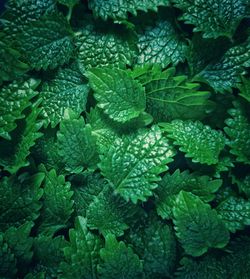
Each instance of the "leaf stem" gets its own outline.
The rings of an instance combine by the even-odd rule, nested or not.
[[[68,12],[67,16],[66,17],[68,22],[70,22],[72,16],[73,8],[74,7],[70,6]]]

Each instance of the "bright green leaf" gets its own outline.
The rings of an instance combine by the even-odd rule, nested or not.
[[[216,38],[220,36],[226,36],[231,38],[236,30],[240,22],[243,18],[247,16],[247,8],[245,0],[195,0],[191,1],[187,0],[173,0],[176,7],[180,8],[183,12],[183,16],[179,17],[189,24],[195,25],[194,32],[203,32],[203,36],[206,38]]]
[[[170,1],[168,0],[144,0],[140,1],[132,0],[105,0],[107,1],[99,0],[90,0],[89,3],[89,8],[92,9],[95,15],[100,17],[104,19],[105,20],[109,17],[113,18],[114,19],[118,19],[122,18],[123,19],[127,18],[127,14],[128,12],[133,14],[136,15],[138,10],[145,11],[152,10],[157,11],[158,6],[169,6]]]
[[[193,162],[197,162],[209,165],[218,163],[219,159],[219,155],[224,147],[225,143],[225,139],[222,133],[218,131],[214,130],[198,121],[187,121],[175,120],[170,123],[162,123],[163,130],[166,131],[167,137],[168,137],[174,140],[174,144],[179,146],[180,151],[184,152],[186,157],[191,157]]]
[[[42,105],[42,110],[41,114],[43,119],[46,127],[50,122],[53,129],[64,117],[64,113],[69,109],[73,110],[76,114],[80,115],[86,108],[87,99],[89,90],[86,80],[80,72],[76,65],[60,69],[56,74],[54,78],[48,82],[44,83],[41,90],[40,95],[43,101],[41,107]]]
[[[203,202],[209,202],[213,200],[215,196],[215,193],[222,184],[222,180],[219,179],[215,180],[210,180],[209,176],[201,175],[194,173],[190,173],[187,170],[182,172],[178,169],[172,174],[166,173],[162,180],[159,183],[159,185],[155,192],[156,194],[156,208],[157,212],[162,218],[166,218],[168,219],[172,218],[172,210],[177,196],[181,190],[187,191],[192,193],[199,197]]]
[[[144,111],[146,103],[145,97],[145,93],[143,87],[135,80],[131,76],[128,71],[112,68],[105,67],[103,68],[94,68],[88,71],[88,76],[90,81],[90,85],[94,91],[94,96],[98,102],[97,106],[102,109],[103,109],[105,113],[109,115],[110,118],[116,121],[123,123],[137,117]]]
[[[160,130],[157,126],[153,126],[150,130],[141,129],[137,133],[117,139],[105,155],[102,156],[100,166],[101,172],[115,190],[115,192],[120,194],[125,200],[131,200],[134,204],[139,200],[146,201],[148,197],[152,195],[152,192],[157,186],[156,182],[160,180],[159,174],[167,170],[166,164],[172,161],[172,158],[175,154],[175,152],[169,143],[167,139],[163,137]]]
[[[183,191],[181,191],[177,197],[175,205],[173,209],[174,219],[176,234],[184,249],[186,253],[195,257],[200,256],[208,251],[209,248],[222,248],[228,243],[229,239],[229,233],[224,224],[214,209],[211,209],[210,205],[205,203],[198,197],[190,193]]]

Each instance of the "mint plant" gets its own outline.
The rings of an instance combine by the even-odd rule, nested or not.
[[[250,41],[250,0],[41,0],[7,0],[0,17],[0,278],[46,279],[51,278],[74,279],[249,279],[250,267]]]

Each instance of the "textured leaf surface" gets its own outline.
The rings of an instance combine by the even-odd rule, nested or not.
[[[96,150],[95,138],[93,137],[91,127],[89,124],[85,125],[83,117],[76,119],[66,119],[60,123],[60,130],[57,135],[58,139],[58,143],[59,153],[61,157],[67,171],[74,173],[80,173],[84,168],[89,167],[94,167],[97,163],[99,159]]]
[[[39,232],[44,233],[42,234],[52,235],[59,230],[66,227],[69,219],[73,211],[73,203],[72,196],[74,192],[70,191],[71,186],[69,182],[65,182],[65,179],[63,175],[58,175],[54,169],[48,172],[43,166],[39,170],[45,174],[44,188],[43,202],[43,206],[41,210],[41,223],[39,227]]]
[[[226,90],[231,90],[231,87],[235,87],[240,80],[240,75],[244,74],[246,73],[245,68],[250,66],[250,39],[245,43],[229,48],[222,57],[215,62],[208,64],[195,78],[195,80],[200,80],[206,82],[218,92],[222,92]]]
[[[107,187],[107,183],[100,174],[94,173],[95,174],[90,174],[86,175],[82,178],[80,183],[74,183],[72,184],[74,192],[74,197],[73,195],[74,203],[74,207],[76,212],[78,216],[82,216],[86,217],[86,212],[89,206],[103,190]]]
[[[102,156],[100,166],[101,172],[118,194],[119,193],[126,200],[131,200],[134,204],[139,200],[146,201],[147,198],[152,195],[152,190],[156,188],[157,186],[156,182],[160,180],[159,174],[167,170],[166,164],[172,161],[171,157],[173,157],[175,153],[171,146],[169,144],[168,140],[163,137],[158,127],[154,126],[149,130],[140,129],[136,134],[130,136],[126,136],[117,139],[106,154]]]
[[[127,71],[116,69],[108,68],[100,68],[92,69],[88,71],[88,76],[90,81],[90,85],[95,92],[94,96],[98,102],[97,106],[104,110],[105,113],[109,115],[109,117],[119,122],[123,123],[132,119],[139,116],[140,113],[144,111],[146,103],[145,97],[145,93],[143,88],[138,82],[133,79]]]
[[[173,210],[176,234],[187,254],[194,256],[200,256],[206,252],[210,248],[222,248],[228,243],[229,239],[229,233],[224,224],[214,209],[211,209],[210,205],[206,204],[196,196],[190,193],[183,191],[181,191],[176,199],[176,203]]]
[[[129,242],[133,244],[135,251],[140,257],[143,261],[144,270],[145,272],[146,278],[163,278],[167,276],[172,276],[176,258],[176,242],[172,228],[169,225],[161,223],[160,221],[155,218],[149,218],[147,223],[139,228],[135,228],[135,232],[130,232],[129,238]]]
[[[36,141],[36,145],[32,147],[31,151],[31,155],[37,165],[37,166],[43,163],[48,170],[54,169],[59,173],[63,173],[64,171],[64,165],[59,154],[58,153],[58,147],[56,137],[56,130],[50,130],[43,134],[43,136]]]
[[[128,279],[133,278],[137,279],[142,278],[142,263],[137,255],[133,251],[131,247],[126,247],[125,243],[121,241],[119,242],[116,240],[114,235],[108,234],[105,240],[105,248],[100,249],[100,255],[103,262],[98,266],[98,273],[100,274],[100,278],[107,279],[114,279],[121,278]]]
[[[168,137],[174,140],[174,144],[180,146],[180,150],[186,154],[186,157],[191,157],[193,162],[198,162],[202,164],[207,164],[209,165],[218,163],[219,159],[219,155],[224,147],[225,143],[225,139],[222,133],[212,129],[208,126],[204,125],[198,121],[187,121],[175,120],[170,123],[162,123],[163,130],[167,132]]]
[[[219,205],[216,209],[218,213],[222,218],[224,220],[225,224],[229,231],[234,233],[237,229],[238,230],[244,229],[245,225],[250,225],[250,202],[242,198],[230,197],[228,199],[219,204]]]
[[[163,177],[162,181],[159,182],[159,186],[156,190],[156,206],[157,212],[162,218],[166,218],[168,219],[172,218],[172,210],[177,196],[181,190],[187,191],[192,193],[199,197],[203,202],[209,202],[213,200],[215,196],[215,193],[222,184],[222,180],[218,179],[212,181],[208,176],[191,173],[187,171],[180,172],[180,170],[176,170],[172,175],[168,173]]]
[[[250,79],[243,77],[242,78],[242,84],[241,84],[238,86],[240,91],[240,96],[247,100],[249,103],[250,101]]]
[[[249,118],[246,111],[245,110],[240,104],[235,103],[235,108],[229,110],[229,113],[231,117],[225,121],[227,125],[224,129],[230,140],[228,144],[231,148],[230,152],[236,156],[237,161],[247,163],[245,164],[250,164],[250,123]]]
[[[100,240],[97,236],[88,231],[86,224],[86,220],[82,217],[77,217],[76,222],[75,229],[71,229],[69,232],[69,236],[70,242],[68,247],[64,248],[65,261],[61,263],[60,268],[61,274],[58,278],[66,278],[97,279],[97,265],[99,261]]]
[[[87,210],[86,219],[87,217],[87,224],[90,229],[97,229],[105,236],[110,233],[116,235],[114,236],[119,236],[123,235],[124,231],[129,228],[129,225],[133,219],[137,211],[136,207],[134,205],[127,202],[121,197],[113,193],[112,189],[106,187],[103,191],[96,196],[90,204]]]
[[[186,257],[182,258],[180,262],[181,266],[178,270],[176,276],[176,278],[180,279],[187,278],[197,279],[201,278],[208,279],[217,279],[228,278],[228,271],[226,268],[224,263],[219,258],[212,255],[212,253],[200,258],[202,259],[197,261],[197,260],[190,257]]]
[[[36,219],[39,215],[39,209],[41,208],[41,204],[39,201],[42,196],[43,192],[40,186],[44,178],[44,174],[39,173],[31,177],[26,177],[25,173],[23,176],[18,178],[12,177],[5,177],[0,180],[1,185],[0,190],[0,227],[2,231],[12,226],[18,226],[22,224],[26,221],[32,221]]]
[[[30,235],[32,227],[34,226],[34,222],[25,222],[25,223],[17,228],[13,227],[10,227],[5,233],[4,237],[7,244],[17,260],[17,266],[19,269],[22,268],[24,273],[26,269],[27,271],[27,266],[31,263],[32,255],[33,257],[33,252],[31,251],[33,243],[33,239]]]
[[[26,81],[15,81],[6,86],[1,89],[0,94],[0,109],[1,113],[0,118],[0,136],[6,139],[10,140],[11,138],[9,133],[15,129],[17,125],[15,121],[24,117],[23,111],[31,104],[30,100],[37,94],[34,90],[39,85],[39,81],[34,79],[30,79]]]
[[[42,105],[42,110],[41,114],[47,127],[50,122],[53,129],[64,117],[65,112],[70,109],[78,115],[84,111],[85,111],[89,89],[86,81],[82,74],[79,71],[75,65],[70,67],[60,69],[53,79],[48,82],[43,84],[40,95],[43,100]]]
[[[167,66],[171,63],[174,65],[184,61],[186,57],[187,46],[185,42],[182,38],[178,31],[173,22],[165,20],[157,21],[157,22],[150,26],[147,26],[138,32],[138,45],[139,53],[137,61],[139,64],[150,63],[155,63],[160,64],[163,68]]]
[[[248,237],[243,237],[231,242],[227,248],[228,254],[216,255],[216,253],[210,253],[200,258],[199,260],[191,258],[184,257],[180,262],[182,266],[179,269],[177,273],[177,279],[190,278],[196,279],[201,278],[211,279],[234,278],[239,278],[248,279],[248,274],[245,273],[249,271],[249,256],[250,258],[249,247],[250,242]]]
[[[45,275],[51,278],[56,278],[58,274],[59,264],[63,261],[64,257],[63,249],[67,246],[67,242],[65,240],[62,236],[58,236],[53,238],[49,236],[40,235],[34,239],[34,259],[36,263],[36,270],[42,270],[47,274]]]
[[[228,247],[230,252],[226,258],[225,261],[226,265],[227,273],[231,278],[237,278],[248,279],[248,275],[250,271],[249,260],[250,262],[250,238],[242,236],[244,237],[240,238],[239,238],[234,241],[232,241],[230,246]]]
[[[26,25],[37,20],[47,13],[56,12],[56,0],[17,0],[19,1],[13,0],[8,0],[7,5],[7,10],[3,13],[2,18],[3,18],[2,22],[4,29],[4,31],[8,34],[8,38],[12,38],[16,36],[20,32],[22,31],[24,25]]]
[[[237,184],[238,187],[240,192],[245,194],[249,199],[250,197],[250,175],[246,175],[245,177],[240,179],[236,178],[233,177],[233,182]]]
[[[28,65],[27,65],[20,60],[20,53],[11,46],[4,37],[5,37],[5,34],[1,33],[0,34],[0,85],[1,85],[3,81],[7,81],[15,79],[15,78],[20,76],[28,70]]]
[[[93,22],[93,24],[89,24],[85,26],[81,30],[79,35],[76,40],[76,45],[79,49],[78,58],[81,64],[86,68],[108,66],[113,66],[119,68],[125,68],[126,65],[132,65],[136,55],[137,49],[134,35],[129,31],[122,27],[118,25],[103,24],[103,22]]]
[[[203,32],[203,36],[207,38],[215,38],[221,36],[226,36],[231,38],[235,31],[242,18],[247,17],[247,12],[246,1],[242,0],[196,0],[192,1],[186,0],[173,0],[176,6],[182,10],[184,14],[181,17],[186,23],[195,25],[194,31],[199,33],[199,31]]]
[[[199,90],[200,85],[197,83],[192,83],[188,81],[186,76],[175,76],[175,68],[170,68],[162,72],[160,67],[157,65],[153,66],[144,66],[135,68],[133,72],[133,77],[137,79],[145,88],[147,105],[147,111],[153,116],[156,121],[170,121],[174,119],[180,119],[185,120],[190,119],[199,120],[205,117],[208,111],[212,109],[214,105],[212,101],[209,100],[210,92]]]
[[[105,20],[109,17],[116,19],[123,18],[123,19],[127,18],[127,14],[128,12],[134,14],[135,16],[138,10],[145,11],[152,10],[156,11],[159,5],[160,6],[168,6],[170,2],[169,0],[144,0],[140,1],[132,0],[109,0],[105,1],[99,0],[90,0],[89,3],[89,8],[92,9],[95,15],[100,17],[104,19]]]
[[[96,109],[91,109],[90,113],[87,116],[87,122],[91,125],[93,133],[96,139],[97,147],[98,145],[98,150],[100,154],[104,152],[105,150],[107,151],[114,141],[120,134],[118,130],[119,126],[116,124],[119,123],[114,121],[99,108],[94,108]]]
[[[69,61],[70,58],[74,49],[72,38],[72,31],[69,24],[63,16],[59,14],[54,13],[43,17],[41,19],[24,26],[22,31],[19,35],[17,39],[18,39],[19,48],[25,61],[34,69],[40,69],[55,68]]]
[[[195,33],[192,38],[192,42],[191,40],[190,43],[187,55],[187,59],[192,77],[199,73],[206,68],[206,66],[212,62],[212,63],[221,59],[221,58],[230,47],[230,41],[225,37],[220,37],[216,39],[211,39],[204,38],[202,37],[202,33]]]
[[[38,106],[39,102],[38,100],[31,108],[32,110],[23,122],[23,125],[19,125],[19,129],[16,129],[11,136],[14,139],[11,141],[2,141],[0,148],[0,164],[6,170],[12,174],[16,173],[20,168],[27,166],[30,164],[29,160],[26,158],[29,156],[31,147],[35,145],[36,140],[42,136],[42,133],[39,131],[43,123],[37,120],[41,110]]]

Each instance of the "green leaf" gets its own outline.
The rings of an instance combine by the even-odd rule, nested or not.
[[[102,109],[103,109],[105,113],[109,115],[110,118],[116,121],[123,123],[128,121],[140,115],[144,111],[146,103],[145,97],[145,93],[143,87],[135,80],[131,76],[128,71],[120,70],[120,69],[104,67],[105,68],[94,68],[89,70],[88,74],[90,85],[94,91],[94,95],[97,101],[98,101],[97,106]]]
[[[46,279],[45,274],[45,272],[32,272],[34,273],[29,273],[23,278],[26,279]]]
[[[41,90],[40,95],[43,101],[42,104],[42,110],[41,114],[44,121],[46,128],[50,124],[53,129],[64,117],[65,112],[69,109],[73,111],[78,115],[84,111],[85,112],[89,88],[86,81],[76,65],[73,65],[70,67],[63,68],[58,71],[53,79],[48,82],[44,83]]]
[[[136,253],[138,254],[143,261],[144,271],[147,278],[164,278],[167,276],[171,277],[174,271],[176,260],[176,242],[172,228],[168,225],[161,222],[155,218],[149,218],[147,223],[139,228],[139,230],[136,226],[135,232],[130,232],[129,237],[129,241],[132,243]]]
[[[72,173],[80,173],[84,168],[91,167],[95,167],[99,160],[97,149],[94,136],[93,136],[91,127],[88,123],[86,126],[84,120],[81,116],[79,119],[67,119],[63,120],[60,124],[60,129],[57,135],[58,143],[59,153],[65,166],[66,170]]]
[[[248,114],[247,116],[247,112],[244,108],[240,103],[234,103],[235,108],[231,109],[228,111],[231,117],[225,121],[227,127],[223,128],[230,139],[231,140],[227,143],[230,147],[230,151],[234,156],[235,154],[237,162],[242,162],[246,164],[250,164],[250,122]]]
[[[46,129],[44,132],[43,136],[37,140],[35,146],[32,147],[31,151],[31,155],[37,165],[44,164],[48,170],[53,169],[54,169],[59,173],[65,173],[64,170],[64,164],[61,159],[61,157],[58,153],[58,146],[56,138],[56,134],[57,130],[51,129]]]
[[[38,173],[30,177],[25,173],[18,178],[16,177],[3,177],[0,181],[1,186],[0,189],[0,227],[2,231],[12,226],[18,226],[22,224],[26,221],[34,221],[39,215],[39,211],[41,207],[40,200],[44,191],[40,187],[42,182],[44,178],[44,174]]]
[[[187,59],[189,66],[190,71],[192,76],[196,76],[195,75],[200,73],[208,64],[215,63],[222,57],[229,48],[231,44],[229,39],[225,37],[220,37],[216,39],[206,39],[202,37],[202,33],[195,33],[192,38],[192,42],[191,40],[187,55]]]
[[[186,0],[173,0],[176,7],[180,8],[183,12],[183,15],[179,18],[185,21],[185,23],[194,25],[195,27],[193,31],[196,32],[203,32],[203,37],[208,38],[216,38],[220,36],[226,36],[230,38],[234,35],[234,33],[240,22],[244,17],[247,17],[247,8],[245,0],[222,0],[224,1],[216,0],[196,0],[192,1]]]
[[[240,91],[240,94],[239,95],[245,99],[249,102],[250,102],[250,79],[248,78],[242,77],[242,82],[238,87]]]
[[[18,45],[25,62],[26,62],[34,69],[38,70],[43,69],[45,70],[49,68],[53,69],[68,62],[73,53],[74,47],[72,40],[72,31],[70,26],[67,21],[61,14],[53,13],[54,14],[47,15],[38,20],[24,26],[22,31],[17,37]]]
[[[99,252],[101,243],[99,237],[95,235],[88,231],[86,224],[86,220],[82,217],[78,216],[76,219],[75,229],[70,229],[69,234],[70,243],[68,247],[64,248],[65,261],[61,263],[60,268],[61,273],[59,276],[60,279],[69,279],[73,278],[80,279],[97,279],[97,265],[99,262]]]
[[[38,230],[40,232],[47,235],[52,235],[61,229],[67,227],[67,223],[73,211],[73,203],[72,196],[74,192],[70,191],[71,187],[70,183],[65,181],[64,175],[58,175],[54,169],[48,172],[44,166],[41,166],[39,170],[45,174],[43,202],[43,206],[41,210],[40,222]]]
[[[16,173],[20,168],[28,166],[30,163],[27,158],[30,154],[31,147],[35,145],[36,140],[42,136],[42,133],[39,131],[43,123],[37,120],[41,110],[38,106],[40,102],[39,101],[32,105],[32,110],[29,115],[25,119],[23,125],[19,125],[18,130],[17,128],[11,136],[12,141],[8,141],[4,140],[1,142],[0,151],[0,164],[6,170],[12,174]]]
[[[91,229],[97,229],[105,236],[110,233],[116,235],[114,236],[119,236],[123,235],[125,230],[129,228],[129,224],[133,221],[134,216],[137,212],[137,208],[132,204],[125,201],[121,196],[115,195],[110,187],[105,187],[93,200],[88,207],[86,215],[87,221],[87,226]]]
[[[157,20],[154,24],[145,26],[138,31],[138,45],[139,53],[137,61],[138,64],[153,63],[159,64],[163,68],[167,67],[171,63],[176,66],[180,62],[184,62],[186,55],[187,49],[187,45],[179,33],[176,26],[175,27],[174,22],[170,20]]]
[[[245,236],[246,237],[242,236],[244,237],[239,238],[234,241],[232,241],[230,246],[228,248],[229,252],[230,252],[226,258],[225,257],[225,262],[227,273],[230,279],[231,278],[235,278],[248,279],[248,275],[250,271],[249,260],[250,262],[250,238]]]
[[[77,180],[77,183],[72,182],[74,193],[73,200],[74,198],[74,206],[77,216],[82,216],[86,217],[86,212],[89,206],[101,192],[102,192],[104,188],[106,188],[108,183],[103,179],[99,173],[94,173],[92,174],[84,174],[82,179],[81,179],[79,183]]]
[[[233,182],[237,184],[238,187],[240,192],[245,194],[249,199],[250,197],[250,175],[246,175],[245,177],[241,178],[239,178],[233,177]]]
[[[78,48],[78,59],[81,64],[87,69],[94,67],[113,66],[119,68],[124,68],[128,65],[132,65],[137,53],[136,39],[133,33],[122,26],[116,24],[116,25],[105,24],[98,21],[91,24],[87,23],[79,32],[79,34],[76,38],[76,45]]]
[[[15,49],[9,43],[5,38],[5,34],[4,33],[0,33],[0,85],[1,85],[3,81],[7,81],[12,80],[20,76],[27,71],[29,67],[24,63],[20,60],[20,58],[21,54]]]
[[[34,239],[34,261],[36,264],[35,270],[43,271],[45,272],[47,277],[50,278],[56,278],[58,274],[58,271],[60,263],[64,260],[64,255],[63,250],[67,245],[67,243],[64,238],[65,237],[59,236],[53,238],[49,236],[44,236],[40,235]]]
[[[55,12],[56,10],[56,0],[17,0],[19,1],[13,0],[8,0],[7,2],[6,9],[1,17],[0,21],[3,25],[5,31],[10,39],[15,39],[15,36],[23,30],[23,26],[35,21],[35,20],[39,19],[44,15],[48,13]]]
[[[169,144],[168,140],[162,136],[160,129],[156,126],[154,126],[149,130],[141,129],[135,134],[124,136],[115,140],[114,144],[110,148],[106,154],[101,157],[100,169],[105,178],[109,181],[115,192],[120,194],[126,201],[131,200],[134,204],[139,200],[146,201],[148,197],[152,195],[152,192],[157,186],[156,182],[160,180],[159,174],[167,170],[166,164],[172,161],[171,157],[175,156],[175,152]]]
[[[90,112],[87,115],[87,122],[91,125],[93,134],[96,139],[99,154],[101,154],[108,150],[109,148],[113,143],[116,138],[120,136],[118,122],[116,122],[110,118],[105,114],[103,112],[100,108],[96,107],[95,108],[91,108]]]
[[[25,223],[17,228],[13,227],[10,227],[5,233],[4,238],[10,249],[15,256],[17,260],[17,265],[18,269],[22,271],[23,273],[28,270],[27,269],[28,266],[31,262],[33,254],[32,249],[33,242],[33,238],[31,237],[30,236],[31,230],[35,223],[31,222],[25,222]]]
[[[16,120],[26,117],[23,113],[24,110],[31,105],[30,101],[37,93],[34,91],[40,82],[32,78],[26,81],[15,81],[6,86],[1,88],[0,95],[0,109],[1,113],[0,120],[0,136],[5,139],[10,140],[11,138],[9,133],[17,127]]]
[[[75,5],[79,3],[79,0],[58,0],[56,1],[63,5],[65,5],[71,8],[75,6]]]
[[[149,66],[151,65],[144,66],[135,68],[133,72],[133,77],[139,81],[145,87],[147,106],[147,111],[154,117],[155,121],[170,121],[176,119],[180,119],[184,120],[191,119],[196,120],[204,118],[207,114],[214,106],[213,102],[209,100],[210,92],[199,90],[200,84],[188,82],[187,76],[175,76],[175,68],[170,68],[162,72],[160,67],[157,65]]]
[[[193,79],[199,81],[204,81],[210,85],[214,90],[219,92],[230,91],[231,87],[235,87],[240,81],[240,75],[246,74],[245,68],[250,66],[250,39],[245,43],[229,48],[221,58],[210,63],[198,74]]]
[[[123,124],[122,126],[117,122],[113,120],[100,109],[97,107],[93,108],[95,109],[91,108],[90,113],[87,114],[87,122],[92,126],[92,132],[96,139],[99,154],[105,153],[113,143],[116,138],[121,136],[125,134],[128,134],[135,131],[148,125],[153,121],[152,116],[145,112],[141,113],[138,117],[131,120]]]
[[[190,257],[185,257],[181,259],[180,263],[181,265],[176,273],[176,278],[179,279],[187,278],[198,279],[202,278],[207,279],[214,279],[231,278],[229,277],[228,276],[228,271],[225,267],[224,263],[221,261],[222,260],[211,253],[210,253],[199,259],[198,260]]]
[[[190,158],[191,156],[193,162],[197,162],[209,165],[218,163],[219,159],[219,153],[223,150],[225,143],[225,139],[222,133],[218,131],[214,130],[209,126],[205,125],[198,121],[187,121],[175,120],[170,123],[162,123],[163,130],[167,132],[168,137],[174,140],[174,144],[179,146],[180,151],[184,152],[186,157]]]
[[[198,197],[190,193],[183,191],[181,191],[177,197],[175,205],[173,209],[174,219],[176,234],[184,249],[186,253],[195,257],[200,256],[208,251],[209,248],[222,248],[228,243],[229,239],[229,233],[224,224],[214,209],[211,209],[210,205],[205,203]]]
[[[157,11],[158,6],[169,6],[170,2],[169,0],[145,0],[141,1],[131,0],[109,0],[105,1],[99,0],[90,0],[89,3],[89,8],[92,9],[95,16],[98,16],[105,20],[109,17],[113,18],[114,19],[126,19],[127,17],[127,13],[130,13],[136,15],[139,10],[147,12],[149,10]]]
[[[172,218],[172,210],[177,196],[181,190],[187,191],[192,193],[199,197],[203,202],[209,202],[213,200],[215,196],[215,192],[218,190],[222,183],[221,179],[211,180],[209,176],[196,174],[197,173],[191,173],[187,170],[182,172],[178,169],[172,174],[166,173],[163,178],[159,183],[159,187],[155,190],[156,196],[156,208],[158,215],[165,219],[169,219]]]
[[[124,242],[120,241],[120,242],[117,241],[114,235],[110,234],[106,236],[105,243],[105,248],[100,249],[100,255],[103,262],[98,266],[98,271],[100,278],[105,279],[115,279],[119,278],[128,279],[132,278],[136,279],[142,278],[142,269],[143,271],[142,263],[137,255],[133,251],[131,247],[127,247]]]
[[[237,229],[238,230],[243,230],[246,225],[250,225],[250,202],[242,198],[232,197],[230,197],[218,205],[216,209],[218,214],[220,215],[225,223],[226,226],[230,232],[235,233]]]
[[[10,249],[4,239],[4,234],[2,233],[0,233],[0,274],[1,278],[5,279],[10,278],[15,278],[17,271],[16,264],[16,260],[15,256]]]

